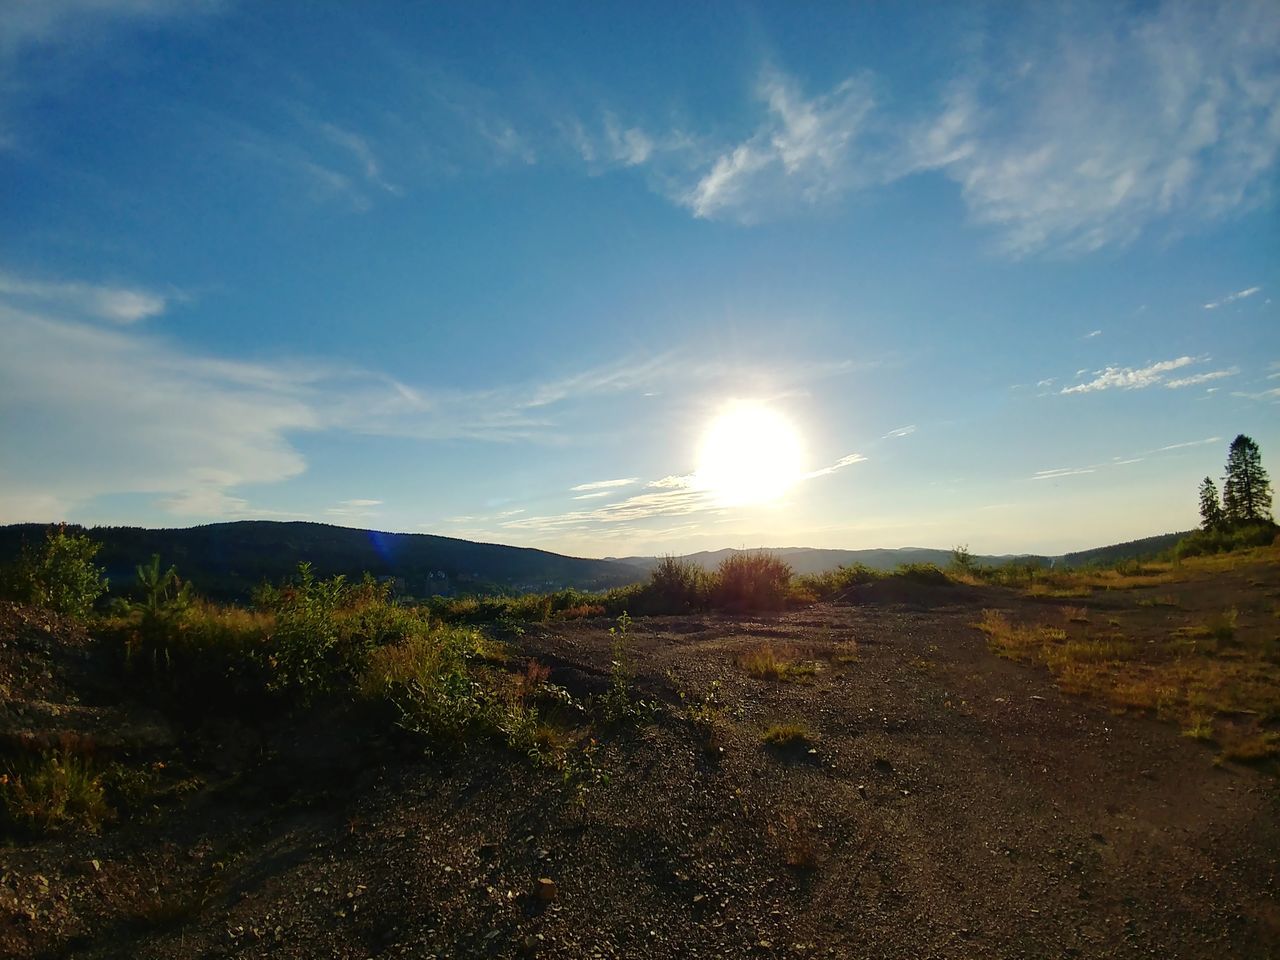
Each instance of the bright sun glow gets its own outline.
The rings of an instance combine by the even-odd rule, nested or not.
[[[757,504],[777,500],[804,475],[803,451],[799,434],[786,418],[763,404],[751,402],[739,402],[726,409],[711,423],[703,439],[696,476],[697,486],[712,492],[721,503],[728,505]]]

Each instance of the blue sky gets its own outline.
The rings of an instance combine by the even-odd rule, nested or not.
[[[1199,478],[1220,475],[1231,437],[1251,434],[1274,475],[1280,446],[1280,229],[1275,200],[1280,132],[1280,20],[1270,2],[1101,4],[467,4],[4,0],[0,23],[0,519],[175,526],[238,518],[306,519],[611,555],[770,544],[848,547],[969,544],[976,552],[1056,551],[1194,526]],[[803,451],[802,473],[781,500],[730,507],[692,481],[707,424],[734,400],[766,405],[795,426]]]

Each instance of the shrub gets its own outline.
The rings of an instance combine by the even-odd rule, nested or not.
[[[0,777],[0,803],[9,822],[22,829],[34,832],[52,832],[64,827],[73,827],[96,832],[113,814],[105,799],[101,778],[87,760],[71,755],[51,754],[34,761],[16,765]]]
[[[302,562],[293,582],[273,591],[261,591],[258,600],[275,614],[273,630],[260,652],[269,670],[268,687],[274,691],[286,691],[296,694],[305,702],[318,693],[328,690],[340,669],[350,663],[350,651],[338,648],[341,637],[337,614],[348,598],[345,578],[340,575],[327,580],[317,580],[309,563]]]
[[[471,676],[466,659],[477,648],[477,637],[473,631],[452,627],[427,631],[370,651],[359,679],[360,690],[366,698],[389,701],[399,710],[402,726],[425,737],[434,747],[457,751],[464,745],[468,731],[483,721],[484,709],[480,687]]]
[[[94,604],[109,588],[102,569],[91,562],[102,546],[83,534],[68,534],[65,524],[48,531],[40,552],[24,551],[14,576],[16,593],[32,603],[71,617],[84,618],[91,612]]]
[[[872,582],[883,578],[883,574],[861,563],[848,564],[820,574],[807,575],[797,578],[798,586],[817,600],[843,599],[849,590],[859,585]]]
[[[812,739],[807,728],[801,724],[793,722],[773,724],[764,731],[762,739],[765,744],[773,747],[784,748],[806,745]]]
[[[662,556],[651,572],[648,582],[643,585],[637,598],[639,609],[647,613],[680,613],[705,609],[708,599],[708,577],[695,562],[670,556]]]
[[[713,581],[711,595],[714,606],[734,611],[757,610],[777,610],[785,606],[793,573],[789,564],[767,552],[752,553],[733,553],[725,557],[719,566]]]
[[[898,565],[893,572],[893,576],[914,582],[937,585],[946,584],[951,582],[944,571],[935,564],[931,563],[908,563]]]

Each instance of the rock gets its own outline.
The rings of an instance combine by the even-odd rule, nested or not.
[[[556,899],[557,895],[557,888],[555,882],[549,878],[540,878],[536,882],[534,891],[535,897],[539,902],[548,903]]]

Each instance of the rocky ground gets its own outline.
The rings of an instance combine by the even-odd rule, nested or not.
[[[485,749],[451,761],[427,759],[410,739],[362,733],[372,727],[347,714],[314,715],[262,734],[228,720],[196,732],[170,730],[163,718],[112,696],[94,669],[94,640],[55,619],[18,606],[0,610],[0,735],[10,738],[92,730],[116,753],[153,767],[163,787],[150,807],[101,832],[0,845],[0,954],[18,957],[886,957],[1270,957],[1280,952],[1280,792],[1271,770],[1213,762],[1214,749],[1180,735],[1177,727],[1060,693],[1044,669],[996,658],[973,624],[985,607],[1036,617],[1054,603],[991,588],[871,586],[841,603],[763,617],[698,616],[637,619],[629,629],[638,696],[656,705],[650,721],[605,734],[593,756],[579,759],[575,786],[549,770]],[[534,625],[509,640],[514,653],[551,666],[551,679],[580,695],[607,686],[612,639],[607,621]],[[1157,635],[1165,609],[1135,605],[1132,591],[1073,601]],[[752,678],[736,661],[765,642],[808,670],[788,682]],[[1231,585],[1273,611],[1280,586],[1271,567]],[[766,728],[795,721],[808,737],[784,749],[762,743]]]

